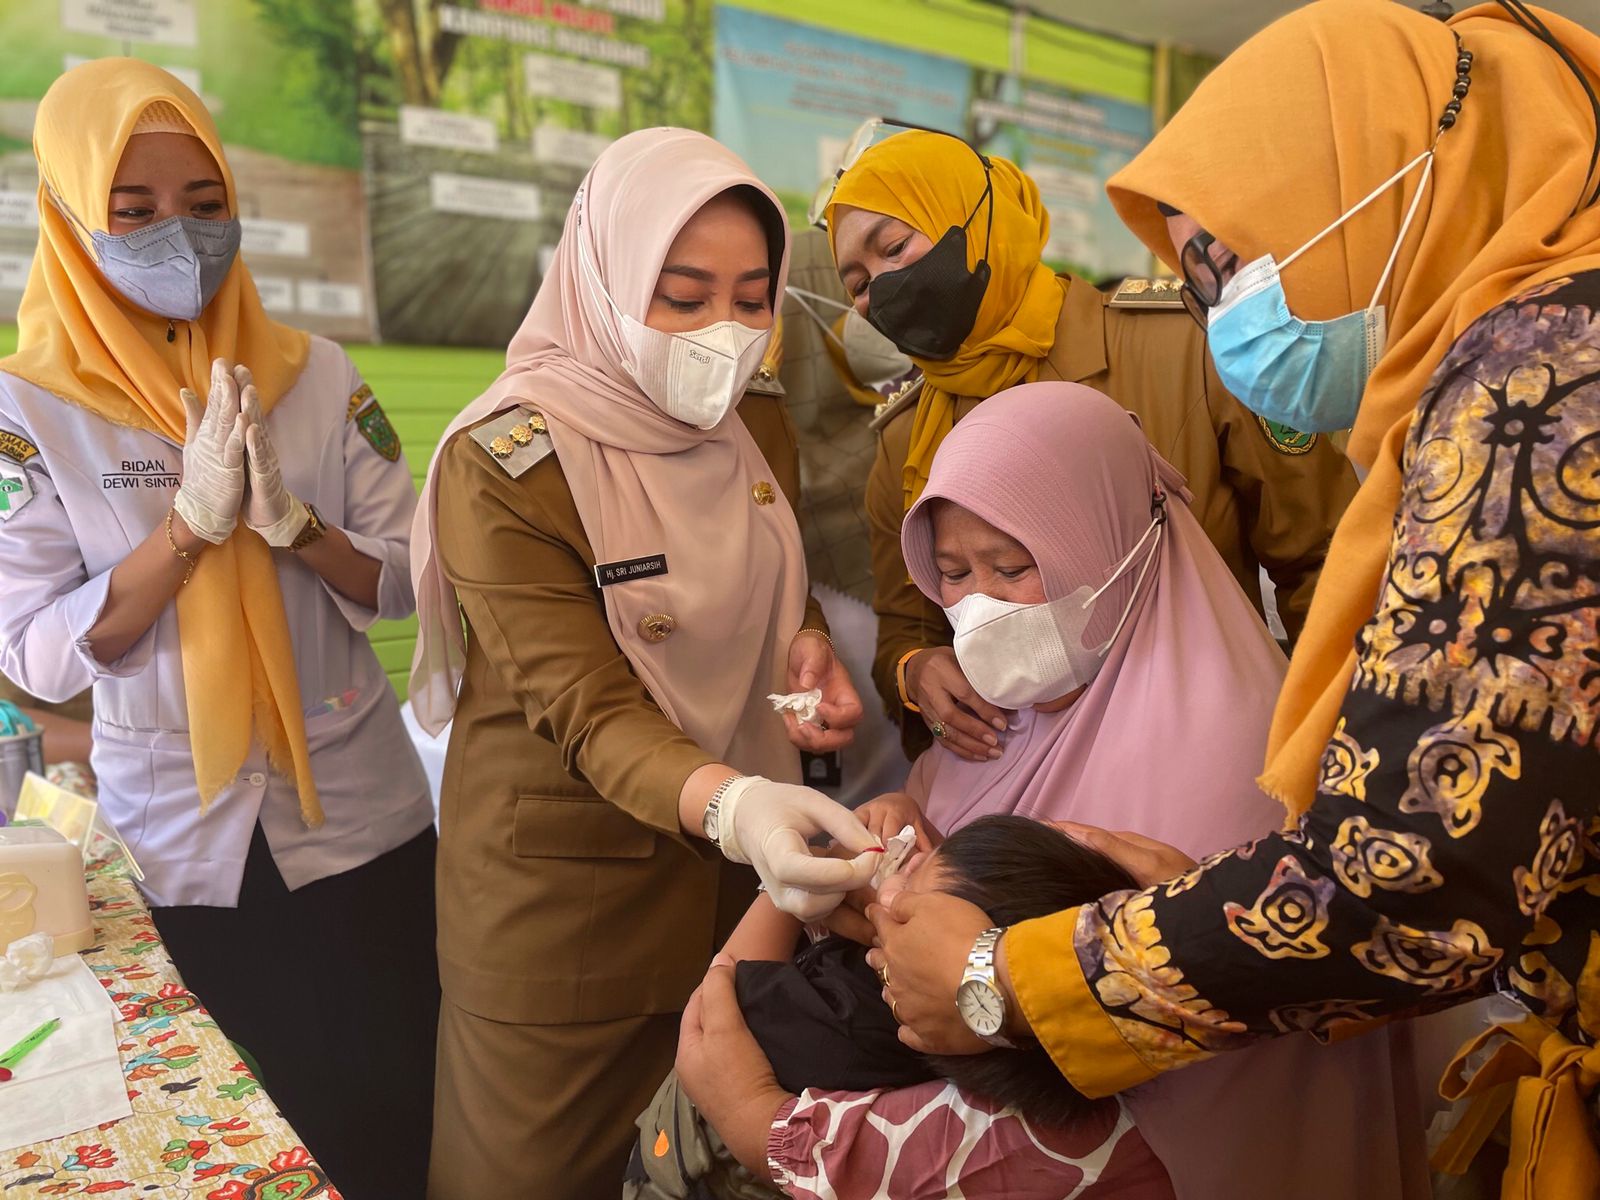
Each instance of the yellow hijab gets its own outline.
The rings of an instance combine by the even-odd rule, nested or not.
[[[953,357],[941,362],[912,357],[927,379],[918,400],[903,483],[905,507],[908,511],[926,485],[934,454],[954,425],[957,396],[987,397],[1016,384],[1034,380],[1053,343],[1065,292],[1064,283],[1040,261],[1048,238],[1049,219],[1034,181],[1011,162],[992,156],[993,234],[987,233],[990,200],[979,203],[985,188],[984,168],[973,150],[954,137],[923,131],[906,131],[872,146],[842,177],[827,209],[831,246],[835,210],[843,204],[900,219],[937,243],[952,226],[967,224],[967,264],[970,269],[986,256],[992,273],[973,328]]]
[[[178,338],[167,342],[168,320],[137,308],[106,283],[66,207],[87,230],[107,231],[110,188],[123,150],[141,113],[152,104],[169,104],[181,114],[222,171],[230,212],[239,213],[236,189],[214,123],[199,97],[166,71],[134,59],[112,58],[82,64],[59,77],[39,104],[33,141],[40,172],[38,246],[19,312],[19,348],[0,368],[116,424],[144,429],[180,445],[186,432],[180,387],[206,396],[213,357],[246,364],[251,370],[265,411],[293,386],[308,359],[308,337],[268,318],[243,260],[238,260],[197,322],[177,322]],[[295,775],[304,819],[313,826],[323,819],[311,773],[290,636],[272,553],[261,538],[241,524],[224,544],[206,549],[176,600],[193,755],[202,808],[236,776],[250,749],[254,729],[278,770]]]
[[[1269,251],[1280,261],[1429,145],[1455,81],[1456,33],[1475,59],[1460,119],[1438,142],[1432,180],[1401,252],[1387,297],[1389,342],[1366,387],[1349,445],[1350,458],[1370,472],[1339,526],[1274,715],[1262,785],[1297,817],[1315,798],[1319,762],[1355,672],[1355,637],[1375,611],[1402,489],[1400,457],[1413,413],[1434,369],[1473,320],[1531,286],[1600,265],[1600,206],[1571,213],[1582,194],[1596,125],[1580,86],[1555,55],[1496,6],[1480,5],[1444,23],[1389,0],[1320,0],[1285,17],[1246,43],[1215,70],[1149,146],[1109,182],[1111,200],[1129,227],[1170,266],[1178,265],[1157,200],[1188,213],[1247,262]],[[1419,182],[1420,168],[1283,272],[1290,309],[1308,319],[1327,319],[1363,308],[1372,293]],[[1600,81],[1600,39],[1575,24],[1541,11],[1543,20],[1594,80]]]

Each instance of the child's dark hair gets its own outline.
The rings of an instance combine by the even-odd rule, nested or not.
[[[1108,893],[1138,886],[1114,861],[1048,824],[1009,814],[981,818],[951,835],[936,852],[936,865],[943,873],[940,890],[981,907],[997,926],[1007,926],[1093,901]],[[1038,1042],[1028,1041],[1015,1050],[998,1049],[978,1055],[927,1056],[935,1071],[963,1089],[1018,1109],[1032,1124],[1056,1127],[1084,1114],[1093,1104],[1070,1084]]]

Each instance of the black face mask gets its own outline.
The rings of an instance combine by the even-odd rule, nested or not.
[[[920,260],[906,267],[878,275],[869,285],[868,321],[905,354],[936,362],[951,358],[972,330],[992,272],[987,261],[987,238],[984,258],[971,271],[967,267],[967,228],[978,213],[976,207],[964,226],[952,226]],[[993,206],[992,187],[988,182],[977,207],[990,202],[989,229],[992,233]]]

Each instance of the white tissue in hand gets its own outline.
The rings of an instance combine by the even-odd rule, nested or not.
[[[800,723],[821,724],[816,712],[821,701],[822,693],[820,688],[814,688],[809,691],[789,694],[769,694],[768,698],[777,713],[793,712]]]

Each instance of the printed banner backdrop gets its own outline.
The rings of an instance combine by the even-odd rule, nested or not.
[[[715,135],[743,155],[783,198],[793,223],[800,224],[819,181],[834,171],[852,134],[867,116],[891,116],[960,134],[985,150],[1014,160],[1036,178],[1052,219],[1047,259],[1091,277],[1140,273],[1148,268],[1149,254],[1117,219],[1104,193],[1105,181],[1152,136],[1148,99],[1111,97],[1010,75],[1006,70],[806,24],[741,7],[721,5],[716,12]],[[1124,52],[1139,49],[1111,43]]]
[[[711,0],[592,0],[586,5],[535,0],[357,0],[358,36],[368,51],[361,80],[361,130],[366,153],[379,324],[386,340],[505,346],[531,303],[581,178],[603,148],[618,136],[642,127],[667,124],[709,129],[711,116]]]
[[[30,144],[37,101],[60,71],[88,58],[115,55],[138,56],[171,70],[204,98],[217,120],[239,188],[244,252],[268,309],[280,319],[334,338],[362,340],[374,337],[360,149],[355,117],[357,44],[352,37],[351,0],[55,0],[0,4],[0,181],[0,319],[13,319],[37,241],[36,172]]]
[[[1037,183],[1052,223],[1044,257],[1057,267],[1066,267],[1090,278],[1147,273],[1151,261],[1147,249],[1119,220],[1105,192],[1106,180],[1146,144],[1152,134],[1150,108],[1025,80],[1003,80],[995,98],[974,100],[967,127],[979,145],[1024,167]]]
[[[60,71],[88,57],[130,53],[171,69],[203,95],[218,120],[240,188],[245,252],[268,308],[281,319],[338,339],[504,347],[535,293],[580,179],[604,145],[632,129],[667,123],[709,130],[735,148],[781,193],[795,221],[864,116],[891,115],[956,132],[1020,163],[1037,177],[1052,215],[1051,260],[1093,276],[1146,270],[1149,259],[1115,219],[1103,194],[1104,179],[1150,135],[1151,50],[963,0],[587,0],[16,0],[0,12],[0,233],[0,321],[14,316],[38,234],[30,131],[37,100]]]

